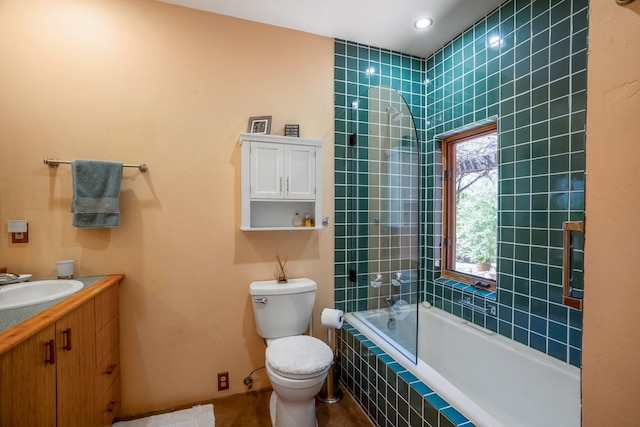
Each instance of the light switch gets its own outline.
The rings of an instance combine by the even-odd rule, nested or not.
[[[8,223],[8,232],[11,233],[22,233],[27,232],[27,221],[25,220],[9,220]]]

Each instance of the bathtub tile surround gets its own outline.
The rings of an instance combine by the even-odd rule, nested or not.
[[[439,138],[461,128],[495,117],[498,121],[500,152],[497,317],[481,314],[460,306],[457,302],[465,292],[438,277],[440,272],[436,264],[440,257],[441,216],[439,211],[427,212],[427,241],[432,242],[427,248],[426,299],[438,307],[576,366],[581,364],[582,313],[562,305],[562,222],[584,219],[584,195],[588,0],[538,1],[508,1],[426,60],[426,74],[430,83],[427,87],[427,200],[435,200],[438,206],[442,196]],[[582,289],[583,241],[578,238],[575,242],[573,288]],[[474,304],[483,306],[493,298],[473,295]]]
[[[341,342],[339,372],[342,381],[372,419],[380,426],[410,426],[471,427],[475,425],[432,390],[349,324],[345,324],[340,331]]]
[[[426,60],[339,40],[335,44],[335,306],[349,312],[368,309],[366,199],[366,109],[353,108],[353,101],[366,102],[360,98],[371,86],[386,84],[400,91],[410,106],[422,144],[423,222],[426,228],[421,234],[422,272],[425,299],[436,306],[575,366],[581,365],[582,312],[561,305],[562,239],[562,221],[583,219],[584,202],[587,31],[588,27],[588,0],[514,0],[505,3]],[[442,200],[440,138],[454,131],[479,122],[498,119],[500,149],[499,208],[499,257],[498,288],[496,294],[484,294],[460,287],[456,283],[440,279],[441,204]],[[583,241],[577,239],[575,255],[574,287],[582,288]],[[496,317],[475,312],[457,303],[464,296],[477,305],[497,304]],[[359,145],[349,146],[349,134],[356,132]],[[356,283],[349,280],[350,269],[359,272]],[[375,69],[375,74],[365,72],[370,66]]]

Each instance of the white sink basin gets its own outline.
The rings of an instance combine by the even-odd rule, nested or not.
[[[75,280],[42,280],[38,281],[19,283],[0,287],[0,310],[13,309],[50,301],[70,295],[82,289],[84,285],[81,281]]]

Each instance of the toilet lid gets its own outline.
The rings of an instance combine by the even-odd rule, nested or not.
[[[333,351],[322,341],[313,337],[301,335],[281,338],[272,341],[268,346],[266,350],[266,363],[277,373],[287,378],[298,379],[310,378],[319,375],[330,367],[333,361]]]

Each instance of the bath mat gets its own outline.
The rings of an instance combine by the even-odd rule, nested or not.
[[[212,404],[195,406],[189,409],[181,410],[172,412],[129,421],[125,421],[114,423],[112,427],[215,427],[215,420],[213,406]]]

